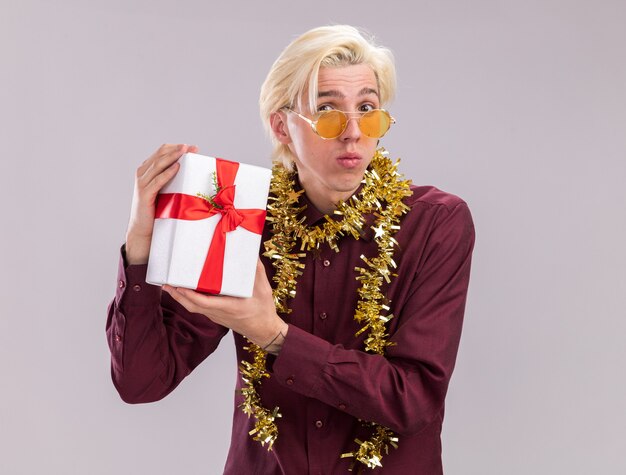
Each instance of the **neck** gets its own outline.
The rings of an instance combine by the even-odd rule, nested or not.
[[[337,205],[339,202],[346,201],[355,193],[358,187],[352,190],[346,191],[331,191],[324,189],[320,189],[314,186],[306,185],[308,184],[302,182],[300,178],[300,183],[306,194],[309,200],[318,211],[326,215],[331,215],[337,209]]]

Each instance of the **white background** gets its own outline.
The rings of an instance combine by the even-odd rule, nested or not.
[[[203,153],[268,167],[269,145],[257,114],[258,90],[273,60],[290,40],[313,26],[343,22],[367,28],[396,54],[399,77],[397,100],[389,107],[398,122],[382,142],[416,184],[431,184],[464,197],[474,214],[477,239],[464,334],[449,394],[444,432],[444,461],[447,475],[626,474],[626,385],[624,381],[626,318],[626,2],[617,0],[329,1],[71,1],[2,0],[0,7],[0,115],[2,231],[0,349],[0,472],[4,474],[220,474],[228,447],[236,364],[231,337],[170,396],[157,404],[128,406],[119,399],[110,381],[108,352],[104,332],[106,306],[114,291],[118,249],[124,238],[135,168],[163,142],[196,143]]]

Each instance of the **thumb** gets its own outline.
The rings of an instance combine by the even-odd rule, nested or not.
[[[266,274],[265,267],[262,262],[260,258],[257,259],[257,263],[255,277],[255,282],[254,284],[255,288],[263,289],[267,291],[271,292],[271,286],[268,279]]]

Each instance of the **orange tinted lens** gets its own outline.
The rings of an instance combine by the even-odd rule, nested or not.
[[[317,121],[316,126],[316,130],[319,135],[324,138],[337,138],[345,130],[347,123],[347,117],[343,112],[331,110],[333,111],[323,112]]]
[[[366,113],[360,118],[359,126],[363,134],[371,138],[379,138],[385,135],[389,128],[391,122],[389,114],[385,110],[376,109],[378,110],[373,110]]]

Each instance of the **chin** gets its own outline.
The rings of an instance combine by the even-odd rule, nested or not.
[[[333,187],[336,192],[341,193],[348,193],[352,194],[357,190],[363,178],[356,180],[352,180],[348,182],[342,182],[337,184]]]

